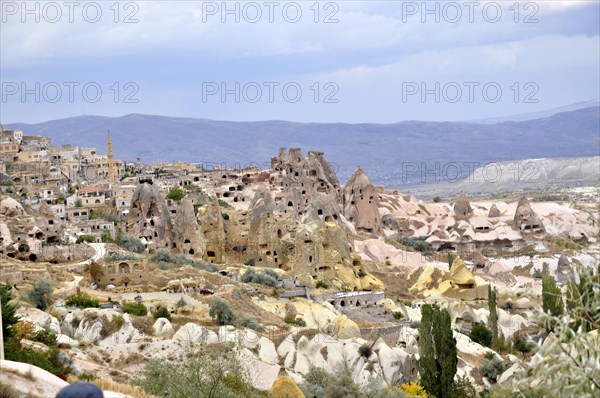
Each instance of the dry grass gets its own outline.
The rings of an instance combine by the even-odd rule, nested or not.
[[[98,378],[91,383],[97,386],[103,390],[107,390],[124,394],[128,395],[134,398],[156,398],[152,395],[149,395],[140,388],[129,384],[119,383],[109,379],[103,378]],[[70,374],[67,381],[71,383],[78,381],[76,377]]]

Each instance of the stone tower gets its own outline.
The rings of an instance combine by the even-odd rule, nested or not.
[[[107,147],[108,165],[109,171],[108,169],[109,176],[108,174],[110,184],[113,185],[116,183],[115,178],[115,174],[113,158],[112,145],[110,133],[110,131],[108,131],[107,142]]]

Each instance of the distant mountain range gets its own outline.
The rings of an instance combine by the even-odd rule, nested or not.
[[[14,123],[5,127],[19,129],[30,135],[44,135],[52,138],[55,144],[70,144],[86,147],[97,147],[100,153],[105,152],[107,129],[111,132],[115,157],[132,162],[139,158],[146,163],[174,160],[230,167],[254,163],[268,169],[271,156],[277,155],[279,147],[301,147],[303,151],[314,150],[323,151],[336,168],[341,181],[345,181],[359,164],[375,183],[401,188],[406,183],[421,183],[423,174],[430,183],[436,173],[460,173],[464,178],[476,167],[492,162],[537,158],[578,157],[599,155],[600,149],[600,106],[595,106],[552,114],[541,118],[519,121],[504,121],[495,123],[406,121],[390,124],[301,123],[282,121],[234,122],[188,118],[133,114],[120,117],[82,116],[33,124]]]

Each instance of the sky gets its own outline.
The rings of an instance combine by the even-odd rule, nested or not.
[[[135,113],[234,121],[283,120],[303,122],[392,123],[407,120],[446,121],[476,120],[545,110],[600,97],[600,2],[596,1],[327,1],[112,1],[81,2],[14,1],[0,0],[0,123],[34,123],[83,115],[120,116]]]

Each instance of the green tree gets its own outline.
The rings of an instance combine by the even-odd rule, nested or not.
[[[542,303],[544,312],[552,316],[558,317],[563,314],[564,310],[561,290],[557,286],[554,278],[550,276],[542,277]],[[546,328],[549,332],[553,330],[553,326],[552,322],[546,323]]]
[[[447,255],[447,260],[449,268],[449,271],[452,267],[452,265],[455,258],[454,254],[452,252],[448,252]]]
[[[153,317],[155,320],[161,318],[165,318],[169,320],[170,322],[171,318],[171,315],[167,308],[163,307],[160,307],[158,310],[153,313]]]
[[[473,326],[469,336],[473,341],[478,343],[484,346],[489,347],[492,341],[492,333],[485,325],[481,324],[477,324]]]
[[[167,199],[173,200],[178,202],[182,200],[185,194],[183,190],[179,187],[175,187],[170,189],[167,195]]]
[[[140,253],[144,252],[145,248],[144,244],[142,243],[140,239],[134,236],[130,235],[122,235],[119,241],[119,245],[123,248],[129,251],[136,253]]]
[[[247,372],[241,364],[232,345],[216,343],[195,346],[194,350],[181,354],[174,360],[151,360],[146,367],[142,379],[137,382],[145,391],[157,397],[170,398],[222,398],[255,397],[261,396],[250,384]]]
[[[45,279],[41,279],[36,281],[31,290],[29,290],[26,294],[27,299],[33,303],[36,307],[41,310],[45,310],[49,303],[53,289],[51,283]]]
[[[567,298],[566,303],[569,313],[573,318],[572,326],[573,330],[578,330],[580,327],[582,332],[588,332],[600,328],[600,311],[596,310],[588,310],[593,307],[592,303],[597,300],[599,295],[598,291],[594,291],[594,286],[600,286],[600,263],[595,274],[591,268],[584,268],[579,273],[580,282],[569,281],[567,287]]]
[[[492,335],[492,339],[498,339],[498,316],[496,302],[496,290],[491,288],[491,283],[488,288],[488,306],[490,314],[489,319],[489,325]]]
[[[7,284],[0,284],[0,296],[2,319],[2,333],[5,339],[7,339],[12,336],[11,326],[18,322],[20,318],[16,313],[17,307],[9,301],[13,300],[12,299],[12,286]]]
[[[211,302],[209,312],[209,316],[219,325],[233,325],[235,321],[235,316],[233,312],[229,303],[225,300],[219,297],[214,297]]]
[[[421,308],[422,318],[419,328],[419,349],[420,357],[418,361],[418,366],[421,377],[421,383],[428,393],[438,398],[443,398],[450,397],[453,387],[454,379],[457,369],[457,358],[456,341],[453,336],[450,316],[447,310],[442,310],[437,307],[426,304]]]

